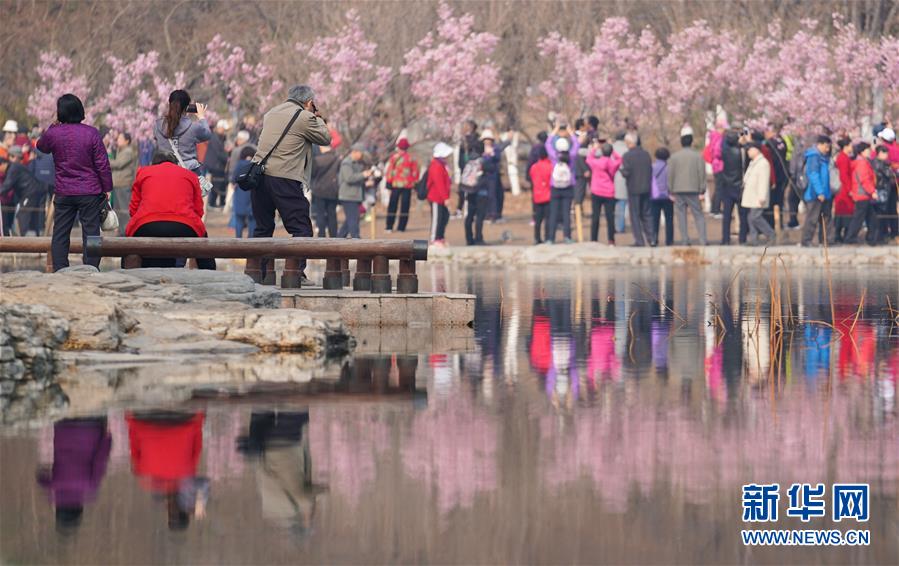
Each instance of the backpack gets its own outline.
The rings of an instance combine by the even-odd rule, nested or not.
[[[830,179],[829,179],[831,194],[834,195],[840,191],[842,187],[840,176],[840,172],[836,165],[836,160],[832,159],[830,162],[830,166],[829,173]]]
[[[459,185],[464,192],[473,192],[476,188],[479,180],[483,172],[481,158],[476,158],[467,162],[462,172]]]
[[[554,165],[552,173],[552,188],[567,188],[572,186],[572,176],[571,169],[568,163],[565,163],[560,161]]]
[[[802,158],[800,167],[798,169],[795,181],[796,188],[803,193],[804,193],[809,186],[809,181],[807,173],[807,157],[803,156]]]
[[[428,193],[428,169],[425,169],[424,175],[419,179],[415,186],[416,194],[418,200],[423,201],[427,199]]]

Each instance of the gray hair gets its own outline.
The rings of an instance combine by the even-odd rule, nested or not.
[[[631,143],[635,145],[637,144],[638,138],[637,134],[632,132],[630,132],[625,135],[624,139],[626,143]]]
[[[314,99],[314,91],[309,85],[295,85],[288,90],[288,99],[296,102],[300,104],[304,104]]]

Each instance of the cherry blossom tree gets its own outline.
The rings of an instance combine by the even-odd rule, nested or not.
[[[418,113],[437,134],[449,135],[461,119],[485,112],[487,103],[499,90],[499,67],[490,57],[500,39],[494,34],[474,31],[474,18],[472,14],[455,15],[449,5],[443,2],[438,7],[437,33],[430,32],[404,56],[405,63],[400,69],[400,73],[410,78],[411,92],[418,106]]]
[[[42,127],[46,127],[56,119],[56,103],[59,96],[66,93],[71,93],[77,96],[85,103],[86,121],[92,122],[93,118],[88,99],[89,90],[87,78],[81,74],[74,72],[72,60],[56,52],[41,53],[36,71],[41,82],[28,98],[27,107],[28,114],[37,119]]]
[[[243,47],[232,44],[217,33],[206,46],[206,55],[201,63],[204,69],[204,85],[221,98],[227,107],[227,111],[236,122],[244,111],[264,112],[277,94],[283,94],[284,84],[276,76],[274,67],[262,61],[252,62],[248,60],[247,52]],[[265,44],[259,51],[259,56],[264,57],[274,49],[274,44]]]
[[[585,113],[589,106],[578,84],[578,74],[584,55],[579,45],[558,32],[553,32],[538,41],[538,49],[541,57],[551,61],[550,77],[538,85],[530,101],[531,108],[537,111],[544,111],[548,108],[555,112],[560,112],[565,116],[579,116]]]
[[[359,13],[355,10],[348,10],[345,15],[345,25],[332,35],[318,38],[308,43],[297,43],[294,49],[303,54],[306,63],[312,70],[307,80],[312,85],[321,104],[321,109],[351,144],[358,140],[369,128],[379,113],[379,105],[395,72],[392,68],[375,64],[378,44],[366,37]]]

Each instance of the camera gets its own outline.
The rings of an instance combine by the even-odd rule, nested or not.
[[[189,103],[185,110],[186,113],[193,113],[193,114],[197,113],[197,107],[196,103]]]

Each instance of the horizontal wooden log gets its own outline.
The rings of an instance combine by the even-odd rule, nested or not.
[[[87,246],[89,255],[105,257],[122,257],[128,255],[138,255],[144,257],[176,257],[241,258],[262,257],[275,258],[298,257],[309,259],[325,259],[330,258],[351,259],[370,258],[381,256],[391,259],[404,259],[427,260],[427,242],[423,240],[373,240],[326,238],[258,238],[245,239],[227,238],[197,238],[89,237]],[[0,253],[47,253],[50,248],[50,237],[9,237],[0,239]],[[81,243],[72,240],[71,253],[81,253]]]

